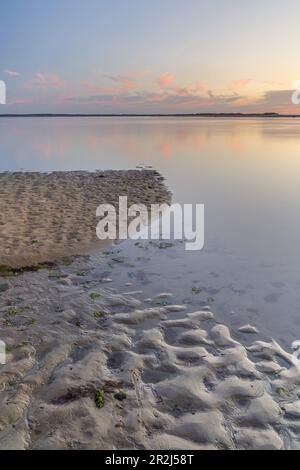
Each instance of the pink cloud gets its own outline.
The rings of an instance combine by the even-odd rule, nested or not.
[[[3,73],[5,73],[11,76],[15,76],[15,77],[20,75],[20,73],[14,70],[7,69],[3,71],[5,72]]]
[[[133,91],[135,87],[135,83],[133,79],[134,78],[132,78],[125,76],[109,76],[108,78],[113,81],[120,84],[122,88],[122,91],[127,92]]]
[[[137,86],[136,80],[144,77],[151,72],[148,70],[143,70],[139,71],[131,71],[124,75],[103,75],[108,79],[116,84],[114,87],[110,86],[106,86],[98,85],[93,83],[89,80],[83,80],[81,83],[82,88],[90,92],[104,94],[119,95],[117,94],[131,93],[135,91]]]
[[[232,81],[229,85],[229,88],[232,90],[239,90],[244,87],[248,85],[251,81],[250,79],[238,79],[240,80],[236,80]]]
[[[171,89],[172,89],[173,92],[179,96],[185,97],[190,96],[190,92],[187,88],[174,85]]]
[[[194,85],[190,85],[185,87],[174,85],[170,89],[177,95],[183,97],[195,96],[199,94],[199,93],[203,93],[208,91],[208,87],[205,83],[201,81],[197,81]]]
[[[222,112],[251,110],[253,108],[270,110],[283,109],[284,100],[289,103],[286,97],[278,93],[268,94],[265,98],[249,95],[248,90],[244,91],[244,87],[251,83],[250,91],[254,89],[255,80],[243,79],[234,80],[229,83],[223,83],[224,88],[216,89],[211,89],[206,83],[201,80],[179,82],[171,73],[165,72],[155,79],[143,81],[143,77],[149,74],[149,70],[137,70],[118,75],[102,75],[97,81],[85,80],[73,84],[74,90],[56,74],[37,73],[25,86],[28,90],[53,90],[53,93],[49,93],[47,105],[52,106],[57,104],[75,106],[88,109],[98,109],[102,111],[110,110],[118,112],[138,112],[139,110],[149,112],[190,112],[215,111]],[[15,100],[10,104],[27,104],[31,103],[20,100]],[[162,153],[168,154],[168,146],[162,146]],[[41,95],[37,93],[34,101],[42,100]]]
[[[30,90],[36,89],[45,90],[56,89],[54,90],[62,89],[66,87],[66,82],[65,82],[59,77],[60,76],[55,74],[51,75],[41,74],[43,73],[37,73],[24,87]]]
[[[198,95],[199,93],[203,93],[208,91],[208,87],[204,82],[199,80],[195,84],[191,85],[184,86],[172,85],[171,84],[174,78],[172,75],[168,74],[168,76],[164,75],[162,81],[161,86],[164,87],[168,86],[170,90],[171,91],[177,95],[182,97],[186,97]]]
[[[133,71],[129,72],[125,75],[105,75],[103,76],[116,83],[116,86],[105,86],[96,84],[88,80],[81,81],[81,86],[83,90],[89,93],[114,96],[130,94],[134,97],[139,95],[137,79],[143,77],[149,73],[151,73],[146,69],[145,71]],[[162,101],[167,93],[181,97],[186,98],[194,96],[196,97],[201,93],[208,92],[208,86],[203,81],[199,80],[194,84],[185,86],[174,84],[174,76],[168,72],[166,72],[160,76],[156,83],[158,83],[162,89],[162,91],[157,93],[149,91],[148,93],[142,92],[144,96],[146,93],[148,101]]]
[[[167,87],[174,81],[174,77],[171,73],[167,72],[159,76],[158,83],[162,89],[163,88]]]
[[[158,102],[162,100],[163,99],[163,95],[162,94],[152,93],[148,95],[147,98],[150,101]]]
[[[193,93],[201,93],[206,92],[208,91],[208,87],[206,83],[200,80],[199,80],[190,88]]]

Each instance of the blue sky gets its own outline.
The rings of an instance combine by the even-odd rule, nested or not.
[[[0,11],[1,20],[0,35],[0,78],[7,83],[7,105],[0,108],[0,112],[179,112],[224,111],[265,111],[298,112],[290,103],[291,83],[300,78],[300,65],[298,47],[300,43],[300,3],[296,0],[209,0],[1,0]]]

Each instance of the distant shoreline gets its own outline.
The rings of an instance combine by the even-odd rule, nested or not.
[[[0,114],[0,118],[37,117],[43,118],[58,117],[156,117],[189,117],[222,118],[292,118],[300,118],[300,114],[287,114],[271,113],[265,112],[267,113],[196,113],[190,114],[182,113],[166,114],[162,113],[146,114],[131,114],[127,113],[117,114],[96,114],[88,113],[90,114],[72,113],[44,113],[22,114]]]

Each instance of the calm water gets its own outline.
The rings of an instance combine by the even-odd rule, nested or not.
[[[42,118],[10,119],[0,118],[0,171],[29,170],[122,169],[133,168],[138,164],[152,165],[164,175],[174,195],[175,203],[205,203],[205,249],[201,252],[185,252],[181,243],[168,250],[156,250],[150,246],[142,249],[129,242],[121,245],[119,249],[137,263],[142,260],[135,281],[149,297],[162,291],[174,291],[176,302],[188,301],[194,306],[210,303],[220,319],[235,329],[248,322],[257,325],[263,336],[273,336],[286,346],[296,339],[300,339],[300,258],[299,253],[300,231],[300,187],[299,183],[300,165],[300,120],[243,120],[155,118]],[[116,283],[128,282],[130,275],[126,267],[119,266],[112,274]],[[191,293],[192,286],[203,289],[198,296]]]

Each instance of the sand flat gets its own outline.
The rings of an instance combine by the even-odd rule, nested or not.
[[[99,219],[96,218],[96,209],[101,204],[112,204],[118,209],[119,196],[127,196],[129,205],[140,203],[147,205],[170,201],[171,196],[163,181],[162,177],[154,170],[131,170],[127,171],[104,171],[90,172],[80,171],[68,172],[34,173],[25,172],[13,173],[0,173],[0,265],[8,265],[14,267],[19,267],[58,259],[70,255],[88,253],[92,247],[102,247],[104,243],[98,240],[96,236],[96,226]]]
[[[60,262],[59,257],[71,253],[70,247],[81,251],[88,227],[90,237],[87,249],[91,249],[95,232],[95,208],[99,203],[115,201],[122,190],[132,202],[161,202],[170,196],[157,172],[144,173],[137,170],[130,172],[48,174],[1,174],[1,223],[4,246],[1,263],[17,264],[40,260],[39,256],[58,258],[55,266],[7,277],[0,276],[0,339],[6,343],[6,364],[0,366],[0,449],[216,449],[300,449],[300,416],[299,412],[300,366],[294,363],[292,355],[274,341],[255,341],[255,335],[243,334],[253,338],[253,344],[247,347],[233,336],[227,325],[221,325],[210,307],[194,309],[187,303],[173,304],[172,292],[157,292],[151,300],[134,283],[141,265],[130,260],[117,258],[114,250],[91,252],[87,255],[75,257],[71,264]],[[114,275],[123,265],[133,272],[132,283],[114,284]],[[104,259],[111,267],[110,273],[99,272],[105,265]],[[57,225],[53,222],[56,210],[60,218]],[[31,243],[33,237],[39,237],[40,245]],[[20,232],[15,228],[19,220]],[[71,230],[77,230],[74,239]]]

